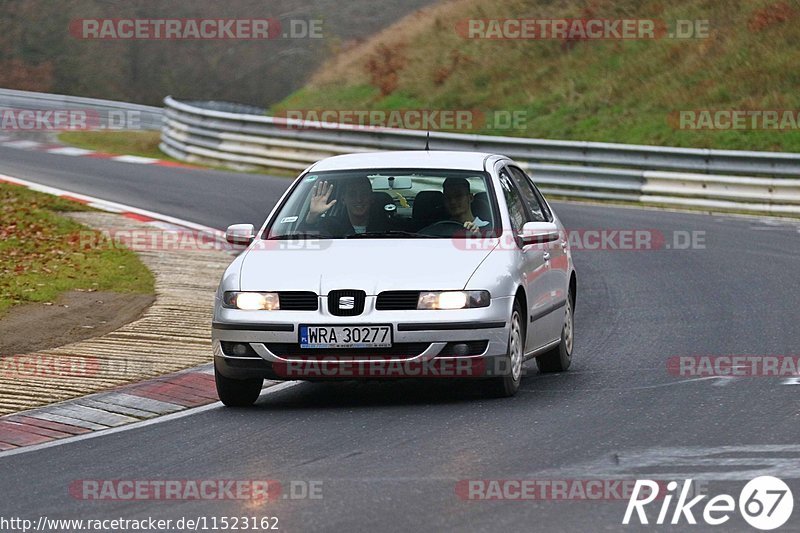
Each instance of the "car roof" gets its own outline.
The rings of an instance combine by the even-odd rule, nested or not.
[[[483,171],[485,162],[489,158],[497,158],[502,157],[491,154],[477,152],[455,151],[421,151],[370,152],[335,156],[317,162],[307,170],[315,172],[356,169],[385,169],[420,168]]]

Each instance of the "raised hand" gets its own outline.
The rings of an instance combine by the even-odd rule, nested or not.
[[[309,211],[306,220],[309,223],[315,223],[320,217],[324,213],[336,204],[337,200],[328,201],[333,191],[333,184],[325,181],[315,183],[312,189]]]

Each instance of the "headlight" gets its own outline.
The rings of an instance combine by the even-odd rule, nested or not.
[[[470,308],[488,307],[490,303],[490,295],[488,291],[439,291],[435,292],[424,292],[420,293],[418,301],[417,309],[431,309],[448,310]]]
[[[280,310],[279,295],[275,293],[243,292],[225,292],[223,299],[224,307],[243,310]]]

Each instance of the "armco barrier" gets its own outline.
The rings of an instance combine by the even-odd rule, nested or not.
[[[571,141],[561,141],[431,132],[431,149],[479,151],[504,154],[517,160],[531,173],[543,192],[549,195],[581,199],[615,200],[719,211],[741,211],[788,216],[800,216],[800,154],[791,153],[714,150]],[[162,130],[160,150],[177,159],[246,169],[275,168],[298,172],[319,159],[338,154],[368,151],[422,149],[425,145],[427,132],[414,130],[356,127],[338,124],[313,124],[266,116],[257,108],[221,102],[180,102],[170,97],[164,98],[165,109],[114,101],[4,89],[0,89],[0,107],[24,109],[93,109],[105,118],[112,113],[135,112],[141,129]]]
[[[561,141],[432,132],[430,142],[432,149],[478,151],[504,154],[518,161],[529,170],[545,194],[574,198],[616,200],[723,211],[743,211],[800,217],[800,154],[679,148],[590,142]],[[276,168],[299,172],[318,159],[337,154],[382,150],[423,149],[427,133],[423,131],[301,122],[256,114],[243,114],[201,107],[166,97],[161,149],[175,158],[192,162],[219,164],[241,168]]]
[[[155,107],[129,103],[98,99],[7,89],[0,89],[0,107],[4,108],[34,110],[79,110],[83,111],[92,110],[97,114],[100,126],[115,129],[129,129],[158,130],[162,128],[163,109]]]

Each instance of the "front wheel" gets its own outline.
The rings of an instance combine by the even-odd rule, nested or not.
[[[256,378],[243,380],[228,378],[224,376],[215,368],[215,378],[216,388],[219,398],[224,405],[228,407],[247,407],[252,406],[259,397],[263,384],[263,379]]]
[[[514,304],[511,316],[508,346],[508,352],[502,359],[498,360],[498,371],[502,375],[490,378],[487,383],[487,392],[494,397],[510,397],[516,394],[520,386],[523,362],[525,341],[525,334],[523,329],[521,305],[517,299]]]
[[[540,356],[536,360],[539,371],[545,373],[560,372],[565,371],[570,367],[574,340],[574,333],[573,296],[570,291],[567,296],[565,318],[564,324],[562,328],[561,341],[558,346]]]

